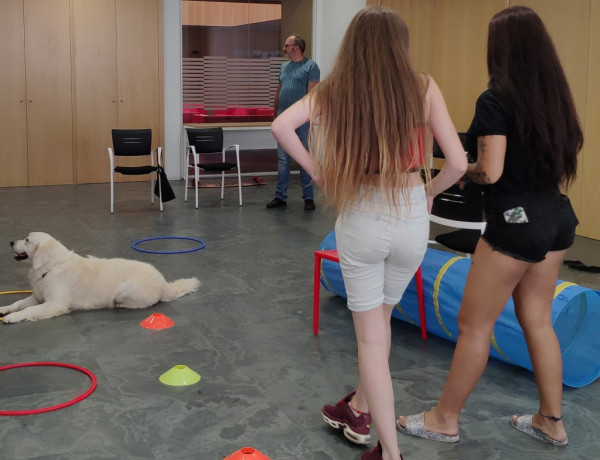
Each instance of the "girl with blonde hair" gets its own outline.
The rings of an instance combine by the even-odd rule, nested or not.
[[[356,390],[334,405],[323,406],[323,419],[333,427],[341,429],[350,441],[360,444],[369,443],[371,416],[380,440],[374,450],[363,453],[362,460],[376,459],[401,460],[394,425],[395,418],[393,389],[389,365],[391,342],[391,314],[424,257],[429,233],[429,210],[434,196],[455,183],[466,171],[467,159],[449,115],[441,92],[432,77],[416,73],[410,65],[408,27],[397,13],[383,7],[369,7],[360,11],[350,23],[331,74],[308,94],[278,117],[272,124],[272,132],[279,143],[320,186],[328,203],[337,209],[336,240],[349,308],[352,312],[358,347],[359,380]],[[432,132],[447,158],[440,173],[424,185],[420,171],[429,165]],[[311,124],[310,152],[304,148],[294,130],[310,119]]]

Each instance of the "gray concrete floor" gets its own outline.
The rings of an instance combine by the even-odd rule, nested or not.
[[[81,311],[48,320],[0,326],[0,365],[44,361],[71,363],[88,369],[98,377],[98,389],[82,402],[60,410],[37,415],[0,417],[0,459],[221,459],[244,446],[254,447],[272,459],[357,459],[363,451],[321,422],[320,406],[336,401],[356,385],[357,367],[353,325],[343,299],[322,292],[320,335],[312,335],[312,252],[333,228],[334,216],[320,206],[315,213],[303,211],[298,176],[293,176],[287,210],[266,210],[264,205],[274,197],[274,177],[264,177],[268,185],[243,188],[244,207],[237,206],[236,188],[228,188],[223,202],[217,189],[201,189],[200,210],[183,201],[183,182],[172,183],[178,198],[166,204],[164,213],[149,205],[147,184],[117,184],[115,215],[109,214],[109,189],[107,184],[0,189],[0,244],[0,291],[27,289],[27,264],[13,261],[8,241],[22,238],[31,231],[47,231],[80,255],[137,259],[153,263],[169,280],[196,275],[203,283],[199,292],[143,310],[111,310]],[[516,432],[507,425],[510,414],[536,411],[537,396],[532,372],[492,359],[463,412],[460,429],[461,441],[452,446],[397,435],[406,460],[445,459],[600,459],[599,430],[600,382],[565,391],[563,412],[571,444],[563,449],[555,448]],[[431,407],[439,397],[453,353],[454,343],[432,335],[424,342],[417,327],[393,319],[393,345],[391,355],[397,413],[413,413]],[[23,410],[53,405],[72,399],[89,387],[88,377],[73,370],[49,367],[33,367],[0,371],[0,410]],[[206,242],[205,250],[177,255],[146,254],[132,250],[132,242],[147,237],[176,235],[200,238]],[[196,385],[174,387],[161,384],[158,377],[177,364],[187,365],[203,377]],[[579,238],[567,257],[600,266],[600,242]],[[170,329],[155,331],[142,328],[138,323],[155,311],[169,316],[176,324]],[[599,276],[563,268],[559,277],[595,289],[600,288]],[[147,243],[149,249],[183,249],[184,242]],[[1,305],[17,300],[15,295],[1,295]]]

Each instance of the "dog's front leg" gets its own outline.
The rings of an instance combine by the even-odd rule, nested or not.
[[[0,316],[10,313],[18,311],[38,304],[40,302],[34,297],[36,296],[32,295],[24,299],[17,301],[12,304],[8,305],[9,306],[0,307]]]
[[[70,312],[68,306],[63,305],[50,301],[46,301],[46,302],[26,308],[22,310],[8,314],[1,319],[5,323],[16,323],[25,320],[33,321],[43,319],[49,318]]]

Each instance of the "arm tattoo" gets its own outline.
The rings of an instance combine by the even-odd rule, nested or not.
[[[477,162],[473,164],[468,168],[467,175],[471,180],[477,183],[482,184],[487,184],[491,183],[489,177],[483,167],[481,163],[485,153],[486,145],[484,138],[478,138],[478,157]]]
[[[481,155],[484,153],[486,145],[485,140],[483,137],[479,137],[481,138],[478,138],[478,150]]]

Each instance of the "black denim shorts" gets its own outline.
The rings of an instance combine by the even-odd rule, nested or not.
[[[530,262],[542,262],[549,251],[557,251],[567,249],[574,243],[575,229],[579,222],[567,196],[558,194],[546,195],[524,194],[486,199],[485,210],[487,224],[486,229],[482,237],[493,249],[519,260]]]

